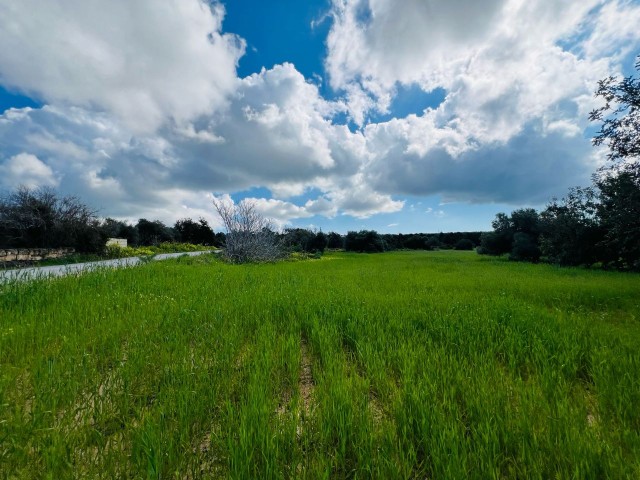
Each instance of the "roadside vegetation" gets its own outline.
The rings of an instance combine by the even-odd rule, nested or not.
[[[149,263],[136,268],[92,272],[80,277],[1,285],[0,296],[0,478],[639,478],[640,466],[640,277],[634,274],[517,263],[467,252],[397,252],[373,255],[328,252],[320,260],[239,265],[228,264],[211,255]]]

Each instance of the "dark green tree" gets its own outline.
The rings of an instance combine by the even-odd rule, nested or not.
[[[328,244],[328,240],[327,236],[321,231],[317,231],[314,235],[309,241],[308,248],[309,252],[316,253],[324,253],[325,249],[326,249]]]
[[[561,265],[591,265],[603,257],[599,245],[603,238],[603,232],[596,214],[598,199],[596,189],[588,188],[572,188],[568,195],[561,200],[553,199],[540,214],[541,236],[541,253],[549,262]]]
[[[371,230],[362,230],[358,232],[352,231],[347,233],[345,240],[345,250],[363,253],[376,253],[383,252],[385,249],[384,241],[378,232]]]
[[[206,220],[202,217],[197,221],[195,221],[190,218],[179,219],[174,225],[174,230],[176,234],[176,240],[186,243],[211,246],[216,244],[215,236],[213,231]]]
[[[454,246],[455,251],[456,250],[472,250],[475,246],[472,240],[464,238],[458,240]]]
[[[334,249],[340,249],[344,248],[344,242],[343,237],[339,234],[335,232],[329,232],[331,233],[327,234],[327,239],[328,243],[327,248]]]
[[[486,232],[481,235],[479,253],[491,255],[501,255],[510,252],[512,247],[514,230],[509,216],[502,212],[497,214],[495,219],[492,222],[493,232]]]
[[[640,167],[637,162],[628,164],[613,174],[603,175],[596,180],[596,184],[599,190],[599,201],[596,210],[601,229],[604,233],[600,243],[603,263],[612,265],[620,268],[640,271]]]
[[[102,223],[101,227],[107,238],[123,238],[127,240],[128,245],[134,246],[139,244],[138,233],[136,227],[125,222],[113,219],[114,218],[106,218]]]
[[[600,130],[593,139],[594,145],[598,146],[606,143],[609,149],[608,158],[613,162],[623,161],[640,156],[640,79],[629,76],[621,79],[611,76],[600,81],[594,96],[602,98],[605,102],[603,106],[590,112],[589,120],[601,122]],[[640,73],[640,55],[635,66]]]
[[[164,242],[171,242],[175,240],[175,235],[174,231],[159,220],[152,221],[142,218],[140,218],[136,226],[138,232],[140,244],[146,246],[157,245]]]

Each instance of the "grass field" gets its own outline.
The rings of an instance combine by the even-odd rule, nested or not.
[[[640,275],[512,263],[467,252],[399,252],[379,255],[330,254],[319,260],[243,266],[225,265],[211,256],[148,264],[131,269],[95,272],[76,278],[0,286],[0,475],[4,478],[480,478],[640,478]]]

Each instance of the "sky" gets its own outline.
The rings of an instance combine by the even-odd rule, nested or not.
[[[216,230],[221,226],[211,203],[214,196],[228,202],[250,201],[279,227],[300,227],[342,232],[364,229],[393,233],[489,230],[495,214],[525,207],[542,208],[553,196],[562,197],[570,186],[587,185],[593,172],[603,163],[607,152],[590,144],[597,125],[589,124],[588,113],[600,104],[593,94],[598,80],[611,75],[631,75],[640,47],[640,0],[617,0],[340,0],[218,1],[189,0],[0,0],[0,190],[8,191],[20,185],[53,187],[63,195],[77,195],[101,215],[133,222],[140,218],[159,219],[171,225],[178,219],[205,217]]]

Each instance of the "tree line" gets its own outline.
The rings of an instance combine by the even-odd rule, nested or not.
[[[492,223],[493,231],[482,235],[479,253],[494,255],[508,254],[511,260],[538,262],[542,260],[561,265],[573,266],[598,264],[605,268],[640,271],[640,79],[631,76],[621,79],[611,76],[599,82],[595,96],[604,99],[604,105],[590,113],[589,120],[601,122],[601,126],[593,140],[595,146],[608,146],[608,163],[593,174],[591,186],[572,188],[564,198],[551,200],[544,210],[524,209],[515,210],[509,215],[500,212]],[[635,67],[640,72],[640,55]]]
[[[134,225],[110,218],[101,220],[95,211],[75,196],[62,196],[50,187],[32,188],[22,186],[0,197],[0,247],[9,248],[51,248],[70,247],[81,253],[102,253],[108,238],[125,238],[130,246],[146,246],[157,245],[164,242],[179,242],[213,246],[219,246],[224,243],[224,233],[215,233],[204,218],[194,220],[190,218],[179,219],[173,226],[168,226],[159,220],[149,220],[141,218]]]
[[[429,250],[444,249],[473,250],[480,242],[481,232],[416,233],[408,234],[381,234],[374,230],[349,231],[345,236],[335,232],[323,233],[322,231],[316,232],[305,229],[296,228],[294,229],[285,229],[282,236],[285,245],[291,250],[311,253],[322,252],[327,248],[364,253],[375,253],[398,250]]]
[[[328,248],[359,252],[378,252],[401,249],[431,250],[439,248],[473,249],[480,241],[481,232],[467,232],[428,234],[380,234],[374,230],[352,231],[344,235],[334,232],[327,233],[301,228],[287,228],[278,233],[248,202],[236,207],[242,211],[227,213],[226,222],[231,223],[225,232],[214,232],[204,217],[197,220],[185,218],[176,221],[172,227],[159,220],[140,219],[134,224],[111,218],[100,219],[96,212],[75,196],[62,196],[53,189],[48,187],[34,189],[22,186],[0,198],[0,248],[48,248],[71,247],[82,253],[102,253],[108,238],[125,238],[130,246],[151,246],[169,242],[179,242],[219,247],[226,246],[230,256],[237,256],[240,262],[248,260],[265,260],[269,257],[277,257],[293,252],[321,254]],[[272,245],[271,250],[264,247],[268,244]]]

